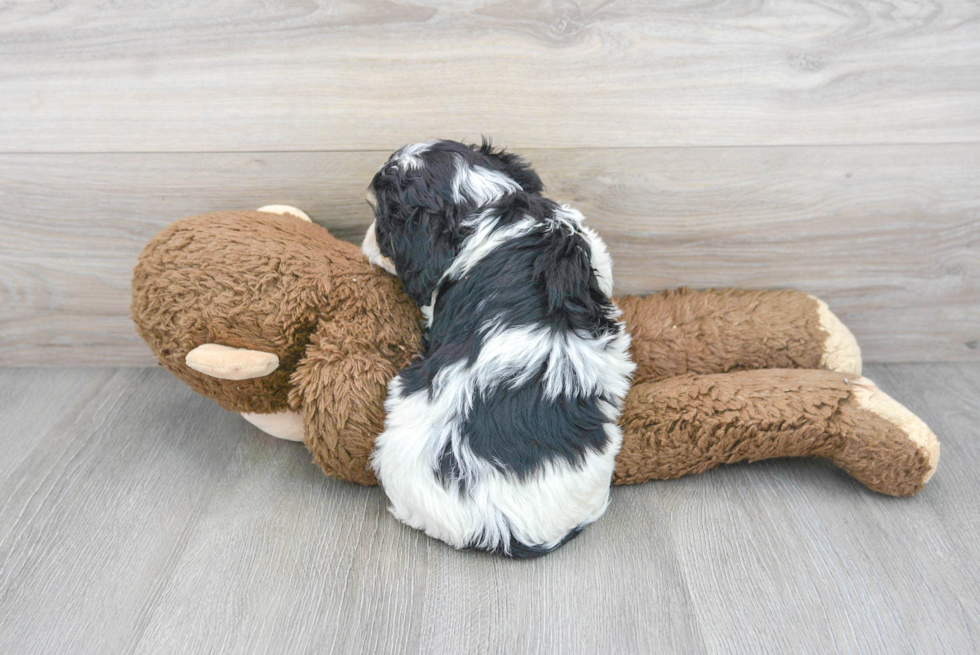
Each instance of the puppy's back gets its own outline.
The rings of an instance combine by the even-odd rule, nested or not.
[[[593,269],[593,244],[570,212],[538,196],[514,195],[475,216],[461,250],[435,292],[427,353],[399,375],[390,387],[387,429],[379,439],[374,465],[393,502],[393,512],[402,520],[458,547],[474,547],[519,556],[543,554],[567,541],[604,512],[615,457],[622,439],[616,422],[633,366],[628,357],[629,338],[616,320],[617,314]]]

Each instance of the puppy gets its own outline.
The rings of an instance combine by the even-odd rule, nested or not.
[[[405,147],[393,154],[375,176],[367,192],[376,217],[361,247],[371,262],[400,277],[405,291],[421,306],[427,327],[423,354],[391,381],[387,394],[385,431],[378,437],[371,463],[391,502],[391,512],[402,521],[457,548],[476,548],[515,557],[536,557],[557,548],[601,516],[608,504],[610,481],[622,437],[617,422],[634,366],[628,354],[630,340],[610,299],[612,288],[611,259],[598,234],[583,225],[581,213],[541,197],[542,181],[522,159],[510,153],[448,141],[431,141]]]

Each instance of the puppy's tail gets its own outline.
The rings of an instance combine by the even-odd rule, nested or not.
[[[540,557],[556,550],[576,537],[582,532],[583,528],[581,526],[572,530],[556,543],[552,544],[527,544],[520,541],[511,535],[509,544],[505,547],[502,543],[487,551],[499,555],[515,559],[534,559]]]

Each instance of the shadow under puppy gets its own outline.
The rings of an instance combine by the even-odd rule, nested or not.
[[[542,181],[520,157],[503,151],[440,140],[407,146],[394,153],[375,176],[367,192],[376,216],[361,248],[372,262],[399,276],[408,295],[421,307],[426,323],[423,354],[390,381],[384,430],[377,440],[371,463],[391,502],[391,512],[402,521],[457,548],[476,548],[515,557],[540,556],[562,545],[602,515],[608,503],[611,476],[622,439],[618,419],[634,366],[629,356],[630,339],[610,298],[612,287],[611,260],[604,245],[579,212],[541,197]]]

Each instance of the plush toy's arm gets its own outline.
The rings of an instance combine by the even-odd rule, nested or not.
[[[366,485],[376,484],[375,476],[368,465],[375,439],[384,427],[384,401],[387,395],[387,384],[414,356],[418,349],[417,331],[402,330],[407,336],[394,340],[390,334],[379,335],[379,326],[386,329],[388,317],[322,320],[312,336],[304,358],[291,378],[290,405],[303,413],[305,444],[317,463],[326,473],[345,480]],[[401,343],[414,339],[415,343]]]
[[[860,350],[852,334],[828,308],[826,304],[811,295],[794,290],[764,291],[728,289],[697,291],[682,289],[640,297],[624,295],[613,299],[623,312],[623,317],[633,341],[631,352],[637,365],[634,381],[640,383],[688,373],[710,374],[745,369],[780,368],[822,368],[857,375],[862,371]]]
[[[628,484],[698,473],[722,464],[782,457],[816,456],[828,459],[872,490],[901,497],[918,492],[934,472],[940,451],[936,437],[921,420],[866,379],[825,370],[767,370],[708,375],[688,375],[634,386],[627,397],[621,422],[625,436],[614,475],[614,484]]]

